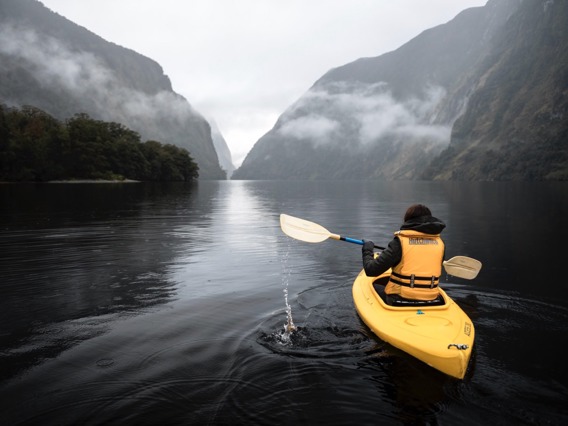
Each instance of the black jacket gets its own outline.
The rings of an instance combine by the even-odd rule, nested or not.
[[[396,235],[389,243],[387,248],[383,250],[378,258],[374,258],[373,241],[364,241],[362,251],[363,267],[367,276],[377,276],[399,263],[402,257],[402,247],[399,239]],[[402,230],[412,230],[428,234],[435,235],[440,234],[446,226],[444,222],[432,216],[421,216],[410,219],[399,228]]]

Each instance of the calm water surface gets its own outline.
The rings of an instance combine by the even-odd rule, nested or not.
[[[82,184],[0,185],[0,425],[307,424],[445,424],[450,425],[567,424],[568,379],[564,353],[568,324],[568,289],[566,276],[568,191],[567,183],[498,183],[201,181],[193,184]],[[465,380],[451,379],[375,338],[356,315],[351,296],[351,283],[361,268],[360,246],[331,240],[313,245],[286,237],[279,228],[280,212],[308,219],[344,236],[371,239],[378,245],[386,245],[409,204],[422,202],[449,225],[444,232],[448,256],[467,255],[483,261],[483,270],[473,282],[444,276],[444,288],[473,320],[476,328],[474,355]],[[294,333],[286,331],[291,322],[298,328]]]

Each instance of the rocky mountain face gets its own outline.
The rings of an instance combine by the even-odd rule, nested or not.
[[[465,10],[447,23],[425,31],[395,51],[373,58],[363,58],[331,70],[314,83],[308,92],[284,112],[272,129],[257,141],[240,168],[233,173],[233,179],[347,179],[418,180],[422,179],[457,180],[568,180],[568,2],[556,0],[489,0],[485,6]]]
[[[424,177],[431,179],[476,180],[568,180],[568,1],[525,0],[494,38],[489,51],[479,62],[471,79],[473,86],[466,85],[471,94],[468,99],[468,107],[454,123],[450,145],[425,172]],[[465,84],[457,90],[466,90]]]
[[[221,169],[212,138],[210,124],[183,97],[172,90],[171,82],[158,63],[133,51],[109,42],[46,8],[38,0],[0,0],[0,103],[10,106],[32,105],[63,121],[78,113],[85,113],[94,119],[120,123],[139,133],[143,140],[155,140],[165,144],[172,144],[187,149],[198,165],[200,179],[225,179],[225,172]]]

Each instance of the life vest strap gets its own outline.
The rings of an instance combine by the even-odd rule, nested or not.
[[[392,283],[403,286],[413,288],[428,288],[432,289],[438,286],[439,277],[433,276],[425,277],[412,275],[408,276],[392,272],[390,280]],[[430,284],[417,284],[415,280],[430,281]],[[401,281],[406,280],[408,281]]]
[[[398,277],[396,278],[407,279],[411,279],[412,277],[416,280],[422,280],[431,281],[432,279],[437,280],[439,280],[439,277],[435,276],[429,276],[425,277],[421,276],[416,276],[413,274],[410,276],[399,274],[393,271],[391,275]]]

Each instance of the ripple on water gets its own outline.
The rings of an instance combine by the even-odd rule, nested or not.
[[[335,325],[311,325],[297,326],[292,330],[274,324],[275,318],[270,318],[262,328],[258,331],[257,342],[264,347],[276,354],[289,355],[296,357],[329,359],[330,358],[346,358],[362,356],[380,351],[377,347],[377,341],[369,337],[363,330]],[[273,331],[264,331],[264,328]]]

